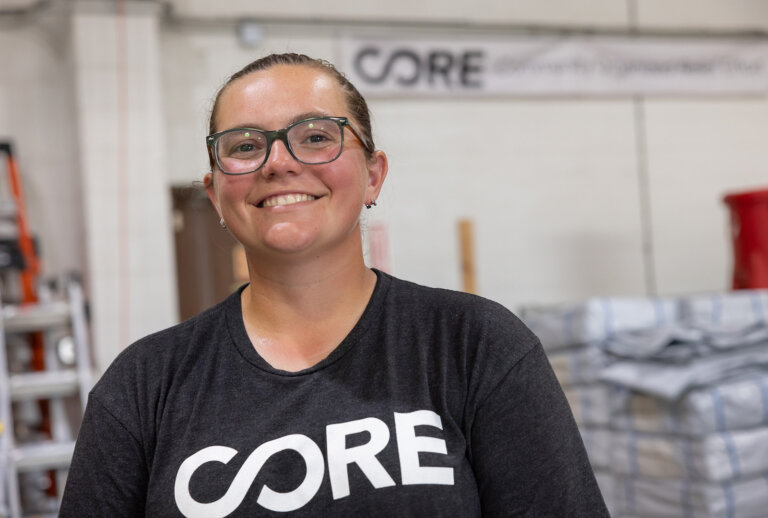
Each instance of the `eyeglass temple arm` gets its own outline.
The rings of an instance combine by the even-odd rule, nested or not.
[[[348,120],[345,120],[344,123],[361,142],[367,151],[371,153],[375,151],[373,147],[366,138],[360,135],[358,131],[354,128]]]

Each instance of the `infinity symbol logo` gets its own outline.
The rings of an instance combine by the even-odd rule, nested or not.
[[[313,441],[304,435],[294,434],[264,443],[250,454],[223,497],[211,503],[200,503],[193,498],[189,491],[189,484],[192,476],[199,467],[208,462],[218,462],[226,464],[238,453],[235,449],[223,446],[212,446],[202,449],[185,460],[181,465],[177,474],[174,491],[175,499],[179,509],[187,518],[222,518],[232,513],[243,501],[258,473],[269,457],[278,452],[288,449],[296,451],[303,457],[307,467],[305,479],[295,490],[285,493],[279,493],[264,485],[256,502],[267,509],[278,512],[286,512],[295,510],[303,506],[312,499],[320,487],[324,473],[324,460],[321,450]]]

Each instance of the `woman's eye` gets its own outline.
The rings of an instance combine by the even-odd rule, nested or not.
[[[234,156],[251,155],[259,152],[263,150],[263,146],[259,145],[258,141],[252,140],[245,140],[243,141],[237,142],[230,146],[229,147],[229,155]]]
[[[309,135],[306,140],[307,142],[312,143],[323,143],[329,140],[328,136],[323,134],[317,134]]]
[[[326,132],[315,129],[314,131],[308,131],[296,136],[298,145],[318,147],[316,146],[325,146],[331,144],[337,140],[333,135]]]

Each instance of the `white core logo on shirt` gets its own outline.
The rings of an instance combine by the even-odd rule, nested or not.
[[[205,463],[216,462],[227,464],[239,451],[223,446],[212,446],[201,449],[182,462],[176,477],[174,492],[177,505],[182,514],[189,518],[218,518],[228,516],[242,503],[260,469],[271,456],[280,451],[291,450],[298,452],[306,463],[306,475],[300,485],[292,491],[284,493],[276,492],[264,484],[256,502],[268,510],[279,512],[295,511],[305,505],[317,494],[324,476],[325,460],[318,445],[305,435],[292,434],[262,444],[250,454],[234,478],[224,496],[212,503],[199,503],[189,493],[189,483],[196,470]],[[327,460],[333,498],[339,499],[350,495],[347,466],[355,463],[375,488],[397,485],[376,457],[388,444],[390,437],[389,427],[380,419],[370,417],[358,420],[326,426]],[[453,467],[426,467],[419,464],[419,452],[447,454],[446,442],[442,439],[415,435],[415,426],[426,425],[442,429],[440,415],[428,410],[420,410],[410,413],[394,413],[396,437],[403,485],[424,484],[454,485]],[[369,431],[370,442],[350,448],[346,448],[346,436]]]

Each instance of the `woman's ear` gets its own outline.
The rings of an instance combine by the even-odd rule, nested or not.
[[[214,178],[213,173],[207,173],[204,177],[203,181],[207,195],[212,204],[221,218],[221,213],[219,209]]]
[[[378,197],[387,174],[388,170],[388,160],[386,154],[382,151],[378,150],[374,151],[368,163],[368,184],[366,190],[366,200],[376,200]]]

